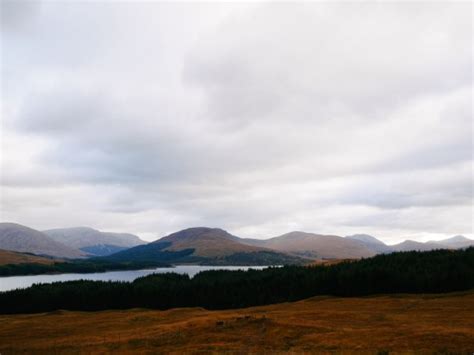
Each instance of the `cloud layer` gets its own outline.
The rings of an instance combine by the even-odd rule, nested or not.
[[[56,3],[2,2],[2,7],[2,157],[1,218],[43,228],[77,225],[132,232],[151,239],[185,227],[200,225],[219,226],[245,237],[267,237],[294,230],[341,234],[361,232],[372,233],[391,243],[408,237],[420,240],[454,234],[472,235],[473,176],[472,63],[472,3],[244,3],[240,4],[158,3]]]

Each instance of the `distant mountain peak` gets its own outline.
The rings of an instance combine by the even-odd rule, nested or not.
[[[111,256],[113,258],[145,258],[157,260],[157,259],[169,261],[173,259],[174,261],[179,260],[187,262],[192,262],[218,264],[226,263],[246,265],[246,264],[257,265],[265,265],[293,263],[298,263],[303,261],[298,257],[289,255],[262,247],[246,244],[241,238],[235,236],[220,228],[198,227],[193,227],[170,234],[151,243],[132,248],[118,253]]]
[[[201,227],[193,227],[187,228],[177,232],[171,234],[190,235],[195,235],[202,234],[213,231],[227,232],[224,230],[219,228],[207,227],[199,226]]]
[[[440,241],[441,242],[467,242],[472,241],[471,239],[464,237],[466,236],[461,235],[457,235]]]
[[[355,240],[356,241],[363,244],[370,249],[377,253],[387,253],[392,251],[392,248],[373,236],[366,234],[353,234],[355,235],[346,236],[347,239]]]
[[[194,239],[202,237],[211,238],[234,239],[236,238],[224,230],[219,228],[201,227],[192,227],[175,232],[155,241],[157,243],[162,241],[173,240],[179,240]]]
[[[439,244],[435,242],[425,242],[425,243],[417,241],[407,239],[400,243],[390,246],[396,251],[425,251],[439,249],[443,249],[442,245]]]
[[[339,238],[343,238],[338,236],[333,235],[329,235],[313,233],[301,231],[292,231],[274,238],[283,238],[281,237],[290,238]]]
[[[297,231],[293,231],[280,236],[264,240],[256,241],[246,241],[249,243],[291,254],[311,259],[334,258],[353,258],[368,257],[375,254],[372,250],[358,241],[353,240],[334,235],[326,235]]]
[[[403,241],[402,242],[397,244],[398,245],[416,244],[423,244],[425,243],[409,239],[407,239]]]
[[[43,231],[43,232],[56,231],[72,231],[81,232],[79,231],[88,232],[98,232],[100,231],[91,227],[83,226],[74,226],[76,227],[62,228],[55,228]]]
[[[68,246],[53,239],[44,233],[26,226],[15,223],[0,223],[0,249],[21,252],[26,252],[35,254],[69,258],[76,258],[83,257],[85,254],[81,251],[75,248]]]
[[[464,236],[460,235],[456,235],[456,236],[442,240],[437,241],[438,244],[449,248],[462,248],[472,246],[474,246],[474,240],[467,238]]]
[[[347,236],[347,238],[353,239],[368,243],[372,243],[380,245],[387,245],[375,237],[367,234],[355,234],[353,235]]]
[[[80,226],[81,227],[64,228],[50,229],[43,232],[53,239],[74,248],[89,252],[90,253],[95,250],[99,252],[99,255],[103,255],[106,250],[113,252],[122,249],[132,247],[146,243],[136,235],[124,233],[103,232],[90,227]],[[102,246],[108,246],[108,248],[99,247]]]

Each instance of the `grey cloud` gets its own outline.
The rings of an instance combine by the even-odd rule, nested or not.
[[[455,172],[441,178],[436,176],[436,172],[428,170],[422,171],[417,171],[416,175],[408,173],[374,176],[357,186],[352,186],[349,192],[347,189],[339,201],[347,204],[354,205],[360,204],[377,207],[383,209],[401,209],[415,207],[458,206],[462,205],[469,206],[472,204],[473,189],[471,171],[466,168],[462,169],[454,169]]]
[[[465,234],[469,234],[472,227],[469,220],[473,212],[472,207],[462,208],[452,206],[450,209],[446,210],[438,207],[424,208],[412,208],[404,210],[384,210],[376,212],[369,216],[353,218],[348,218],[344,223],[351,228],[375,228],[375,230],[382,228],[388,228],[399,231],[394,241],[401,241],[405,240],[407,235],[412,234],[419,234],[419,232],[424,232],[439,233],[449,235],[456,234],[456,231],[461,231]],[[458,221],[455,227],[450,223],[454,215]],[[436,228],[433,228],[433,216],[436,216],[438,224]]]
[[[278,117],[278,108],[289,105],[287,111],[293,120],[300,118],[321,120],[320,107],[328,106],[336,110],[325,114],[333,119],[350,110],[353,114],[373,118],[383,116],[387,111],[427,93],[444,92],[470,84],[472,55],[469,46],[460,49],[460,40],[466,45],[472,41],[469,18],[462,16],[464,6],[449,6],[438,10],[435,4],[413,14],[414,8],[409,4],[390,4],[367,6],[362,11],[351,5],[331,4],[327,6],[306,3],[293,5],[279,3],[264,5],[250,16],[227,24],[197,45],[187,63],[187,72],[193,84],[201,87],[208,94],[209,113],[220,119],[226,118],[243,122]],[[303,114],[301,104],[312,107],[312,117]],[[454,27],[451,18],[460,16],[462,20]],[[430,17],[436,11],[436,22]],[[457,54],[451,52],[446,48],[452,48]],[[445,73],[440,79],[439,72]]]
[[[34,20],[40,10],[41,2],[39,1],[11,0],[2,0],[0,3],[0,16],[1,30],[7,32],[20,32]]]
[[[332,233],[350,226],[372,226],[388,236],[404,228],[447,231],[458,226],[467,230],[466,212],[472,202],[471,170],[466,168],[472,161],[471,53],[472,39],[469,4],[412,4],[288,3],[232,5],[77,3],[70,5],[46,3],[31,28],[35,29],[33,36],[4,36],[6,48],[4,69],[9,68],[5,81],[5,126],[10,158],[2,163],[5,197],[1,204],[8,218],[43,223],[42,228],[54,227],[59,214],[66,223],[98,226],[157,235],[192,225],[212,225],[254,235],[276,234],[290,228]],[[53,195],[55,203],[34,214],[48,197]],[[428,210],[443,217],[428,225]],[[460,212],[450,220],[446,217],[451,210]],[[411,220],[405,226],[402,216]]]

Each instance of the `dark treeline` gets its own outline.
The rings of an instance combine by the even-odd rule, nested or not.
[[[229,255],[216,258],[208,258],[193,256],[189,255],[189,249],[183,251],[173,252],[164,251],[159,254],[157,258],[153,259],[152,255],[140,258],[140,257],[129,256],[128,259],[116,255],[101,257],[96,257],[84,260],[72,260],[65,262],[61,262],[57,261],[51,264],[25,263],[0,265],[0,277],[5,276],[36,275],[47,274],[70,273],[89,273],[122,270],[134,270],[155,267],[171,267],[171,263],[188,263],[204,265],[214,265],[257,266],[288,264],[301,264],[301,259],[276,253],[264,251],[245,253],[236,253]],[[194,250],[195,249],[191,249],[191,254]]]
[[[64,273],[89,273],[110,271],[119,270],[131,270],[142,269],[152,267],[170,267],[170,265],[163,262],[151,261],[116,261],[97,258],[81,261],[57,262],[50,264],[24,263],[26,264],[9,264],[0,266],[0,276],[29,275]]]
[[[217,257],[206,257],[193,255],[196,249],[190,248],[177,251],[162,250],[172,245],[171,242],[156,242],[138,246],[104,257],[105,260],[118,261],[136,261],[151,260],[177,264],[185,263],[189,263],[205,265],[221,265],[248,266],[285,265],[291,264],[300,265],[307,263],[307,260],[294,256],[268,250],[269,251],[238,252],[228,255]]]
[[[162,309],[199,306],[211,309],[235,308],[299,300],[317,295],[354,296],[389,293],[438,293],[474,289],[474,248],[454,251],[442,250],[426,252],[409,252],[380,255],[354,262],[346,262],[329,266],[316,266],[312,267],[292,266],[245,271],[206,271],[200,273],[191,279],[186,275],[180,275],[171,273],[150,275],[136,280],[132,283],[116,282],[78,281],[39,285],[35,285],[27,289],[0,293],[0,313],[26,313],[50,311],[58,309],[79,310],[89,310],[122,309],[138,307]]]

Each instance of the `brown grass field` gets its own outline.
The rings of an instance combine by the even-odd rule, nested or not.
[[[5,355],[19,353],[164,353],[218,353],[243,354],[248,353],[263,354],[294,353],[461,353],[472,354],[474,350],[474,292],[434,295],[397,295],[354,298],[317,297],[298,302],[235,310],[213,311],[198,308],[178,309],[159,311],[136,309],[124,311],[80,312],[61,311],[30,315],[0,315],[0,354]]]
[[[30,263],[47,264],[51,264],[58,261],[62,261],[59,259],[55,259],[17,252],[2,250],[0,250],[0,265],[15,264]]]

